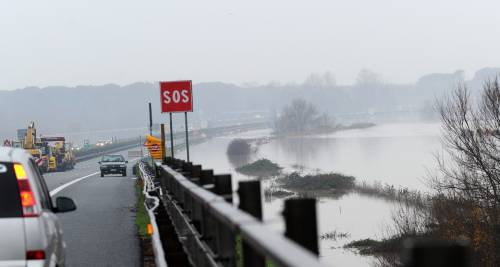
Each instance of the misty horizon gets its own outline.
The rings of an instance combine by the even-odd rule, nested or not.
[[[275,81],[282,83],[300,83],[311,73],[332,72],[339,85],[354,84],[361,69],[373,70],[385,80],[397,84],[413,83],[424,73],[449,73],[461,69],[465,71],[465,79],[470,79],[475,70],[488,66],[500,66],[500,56],[496,52],[500,38],[493,25],[499,25],[498,4],[482,1],[431,1],[405,2],[386,0],[376,2],[363,0],[334,3],[330,1],[315,1],[314,5],[306,1],[253,1],[249,3],[236,3],[226,0],[212,2],[150,1],[146,3],[131,1],[55,1],[53,5],[32,1],[9,1],[0,4],[0,33],[4,41],[0,54],[0,90],[10,90],[32,86],[44,87],[54,85],[72,86],[115,83],[121,85],[142,81],[171,80],[191,80],[199,82],[221,81],[239,85],[247,83],[265,84]]]
[[[338,83],[335,74],[329,71],[309,73],[302,81],[297,82],[293,81],[279,81],[273,80],[266,83],[261,83],[254,81],[239,83],[235,83],[222,80],[204,81],[192,81],[196,84],[201,84],[220,83],[237,86],[238,88],[257,87],[291,87],[310,86],[314,79],[322,79],[327,76],[332,79],[331,84],[327,84],[319,87],[350,87],[359,85],[363,71],[373,75],[377,83],[388,85],[413,85],[419,82],[423,78],[434,75],[445,77],[459,73],[462,77],[461,81],[484,80],[493,79],[500,75],[500,67],[492,67],[488,66],[474,71],[472,75],[467,75],[465,71],[461,69],[457,69],[451,72],[425,73],[421,75],[414,81],[404,83],[387,80],[381,75],[374,71],[366,69],[362,69],[358,74],[354,82],[347,84]],[[73,85],[53,84],[44,86],[36,85],[32,85],[19,88],[9,89],[5,89],[2,91],[8,91],[23,90],[35,88],[41,89],[55,87],[65,87],[69,88],[88,87],[97,87],[109,85],[123,87],[139,83],[158,84],[161,80],[156,81],[135,81],[128,83],[122,84],[114,82],[110,82],[99,84],[77,84]]]

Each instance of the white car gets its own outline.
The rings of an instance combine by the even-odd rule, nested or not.
[[[62,238],[62,230],[55,213],[71,211],[77,208],[71,199],[59,196],[56,200],[57,207],[53,207],[51,198],[43,177],[30,154],[22,149],[7,147],[0,147],[0,266],[44,266],[51,267],[56,266],[61,267],[65,265],[65,244]]]

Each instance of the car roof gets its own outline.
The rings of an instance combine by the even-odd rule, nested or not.
[[[19,148],[0,146],[0,162],[16,162],[20,163],[25,164],[28,162],[31,157],[31,156],[26,150]]]

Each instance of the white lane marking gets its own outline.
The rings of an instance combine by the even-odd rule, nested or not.
[[[62,185],[50,191],[50,195],[51,197],[55,195],[67,187],[68,187],[78,182],[93,176],[99,174],[100,172],[100,171],[98,172],[92,173],[88,175],[78,178],[72,181]],[[129,163],[136,161],[140,159],[141,158],[139,158],[128,161],[131,162]]]
[[[50,196],[53,196],[61,191],[67,187],[85,179],[98,174],[101,172],[96,172],[91,174],[90,174],[76,179],[72,181],[62,185],[56,188],[51,191],[50,192]]]

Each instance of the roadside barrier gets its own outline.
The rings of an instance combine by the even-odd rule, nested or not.
[[[240,182],[238,193],[240,201],[239,209],[233,206],[233,195],[231,175],[214,175],[212,170],[203,170],[201,166],[175,159],[166,158],[165,165],[157,164],[157,177],[162,189],[161,199],[165,206],[192,266],[237,266],[266,266],[266,261],[270,261],[279,266],[308,266],[312,267],[327,266],[318,259],[318,239],[316,223],[316,204],[314,199],[296,199],[286,200],[284,216],[291,219],[292,223],[286,226],[286,236],[270,231],[262,222],[262,201],[259,181],[250,181]],[[313,216],[295,216],[306,212],[306,208]]]
[[[155,185],[153,180],[154,174],[147,166],[142,160],[137,165],[140,171],[144,186],[143,187],[143,193],[145,197],[145,205],[152,227],[152,244],[155,257],[155,262],[157,267],[168,267],[165,259],[165,255],[160,237],[160,233],[156,219],[155,210],[159,207],[160,201],[158,197],[154,196],[160,188]],[[153,196],[150,193],[154,194]]]
[[[155,170],[150,170],[152,179],[148,186],[157,193],[160,201],[156,208],[159,214],[161,210],[170,218],[159,223],[160,233],[165,225],[176,233],[168,238],[162,236],[161,240],[165,253],[166,262],[172,266],[187,266],[186,260],[192,266],[220,266],[224,267],[241,266],[263,267],[268,265],[287,267],[318,267],[327,265],[318,258],[319,254],[316,206],[316,200],[309,198],[294,198],[285,200],[283,214],[285,225],[284,236],[269,230],[262,222],[262,202],[260,181],[242,181],[238,183],[237,195],[239,200],[238,207],[233,204],[233,191],[231,175],[215,175],[212,169],[202,169],[202,165],[193,165],[193,163],[167,157],[163,163],[156,163]],[[470,252],[468,242],[421,239],[423,240],[409,240],[405,244],[405,250],[398,265],[408,267],[470,267]],[[182,245],[182,249],[164,243],[173,241],[177,246]]]

